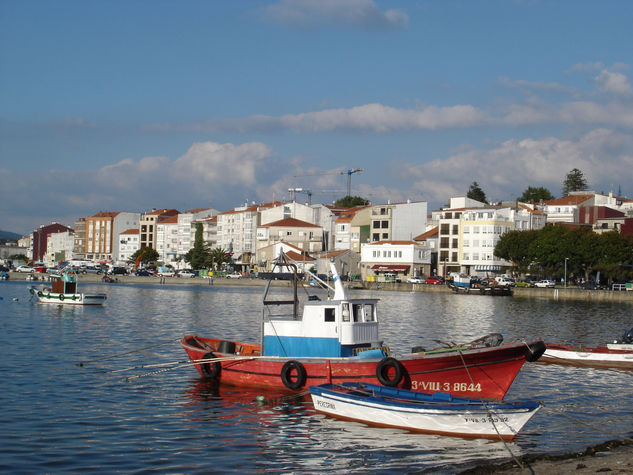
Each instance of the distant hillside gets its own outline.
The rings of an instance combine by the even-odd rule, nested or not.
[[[12,232],[4,231],[0,230],[0,239],[17,240],[23,237],[19,234],[17,234]]]

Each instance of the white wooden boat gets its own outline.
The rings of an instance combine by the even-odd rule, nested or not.
[[[399,428],[416,432],[455,436],[470,438],[486,438],[512,440],[523,427],[540,408],[540,404],[534,401],[518,402],[496,402],[456,397],[446,393],[427,394],[354,381],[341,384],[326,384],[309,387],[316,411],[341,419],[355,421],[375,426]]]
[[[616,368],[633,369],[633,328],[623,334],[621,338],[605,346],[589,347],[585,347],[577,345],[563,345],[550,343],[546,343],[546,350],[540,360],[545,363],[549,363],[565,365],[595,367],[600,368]]]
[[[77,276],[74,270],[63,270],[58,273],[50,275],[51,287],[36,288],[34,285],[29,288],[30,294],[37,299],[38,302],[43,303],[67,305],[102,305],[107,298],[105,294],[86,294],[77,292]]]

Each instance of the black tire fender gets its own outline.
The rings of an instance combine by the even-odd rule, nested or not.
[[[307,374],[304,366],[299,362],[295,360],[290,360],[285,363],[282,368],[280,376],[284,385],[289,389],[296,390],[304,386],[306,382],[307,378]],[[296,372],[296,380],[292,381],[292,372],[294,369]]]
[[[208,378],[214,379],[218,379],[221,373],[222,366],[219,361],[212,362],[214,363],[209,362],[201,363],[200,367],[204,376]],[[206,360],[213,359],[217,357],[211,352],[207,352],[201,359]]]
[[[526,361],[530,362],[534,362],[538,360],[542,356],[546,350],[546,344],[542,341],[538,341],[533,344],[528,346],[528,350],[526,354]]]
[[[376,376],[380,383],[385,386],[394,387],[398,385],[401,381],[403,376],[403,368],[401,363],[396,359],[392,357],[386,357],[379,362],[376,368]],[[394,373],[392,378],[389,377],[389,369],[393,369]]]

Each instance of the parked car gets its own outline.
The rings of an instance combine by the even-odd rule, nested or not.
[[[242,274],[235,272],[226,275],[226,278],[234,278],[238,279],[242,278]]]
[[[444,284],[444,278],[443,278],[439,276],[428,276],[430,277],[426,277],[425,282],[427,284],[436,285],[440,285]]]
[[[99,267],[93,266],[85,266],[80,268],[80,272],[85,273],[83,274],[89,273],[96,274],[100,274],[104,271]]]
[[[551,280],[549,280],[545,279],[547,280],[542,280],[535,283],[534,285],[535,287],[544,288],[554,288],[555,286],[555,282]]]
[[[35,271],[32,267],[25,265],[19,265],[15,270],[16,272],[20,272],[31,273],[35,272]]]
[[[198,276],[198,273],[194,272],[195,271],[184,269],[186,270],[183,270],[179,271],[177,275],[180,277],[187,278],[192,278]]]
[[[604,287],[594,281],[585,281],[580,287],[584,290],[599,290],[604,288]]]
[[[8,272],[11,270],[8,267],[0,265],[0,272]]]
[[[145,269],[138,269],[135,273],[136,276],[150,276],[154,275],[153,273]]]
[[[160,269],[157,273],[157,275],[163,277],[168,277],[166,276],[172,277],[176,275],[175,271],[173,269],[167,268],[162,268],[164,269]]]
[[[117,275],[127,275],[128,272],[126,268],[124,267],[114,267],[110,273],[110,274]]]
[[[519,287],[533,287],[535,286],[533,282],[532,281],[524,280],[519,280],[517,281],[516,282],[516,286]]]
[[[424,279],[421,277],[410,277],[407,281],[408,283],[415,284],[420,284],[425,283],[425,279]]]
[[[507,277],[501,276],[499,276],[495,278],[495,280],[496,284],[501,287],[512,287],[516,286],[515,281],[512,279]]]

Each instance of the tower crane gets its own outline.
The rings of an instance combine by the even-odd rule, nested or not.
[[[351,175],[355,173],[362,173],[363,169],[361,168],[355,168],[353,169],[351,168],[347,170],[340,173],[342,175],[347,174],[347,196],[351,196]]]
[[[307,194],[308,198],[308,205],[311,205],[312,193],[312,191],[307,189],[301,188],[289,188],[288,190],[290,194],[290,199],[291,201],[295,201],[295,197],[296,193],[303,193]]]

